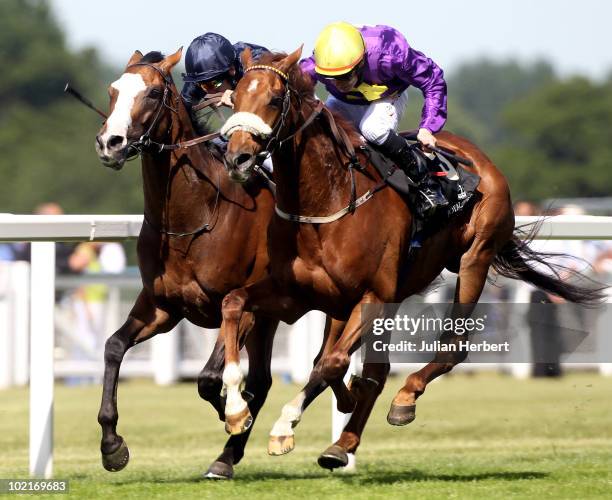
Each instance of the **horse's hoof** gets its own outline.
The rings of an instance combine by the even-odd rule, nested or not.
[[[290,453],[295,447],[295,441],[293,435],[289,435],[287,436],[270,436],[268,444],[268,454],[274,456],[279,456]]]
[[[409,405],[405,406],[392,403],[391,407],[387,416],[387,420],[389,424],[396,426],[403,426],[408,424],[415,420],[416,416],[416,405]]]
[[[116,472],[120,471],[126,467],[129,461],[130,456],[129,454],[129,450],[123,438],[121,438],[121,443],[119,447],[114,452],[107,454],[102,453],[102,463],[104,468],[108,471],[112,472]]]
[[[349,460],[347,454],[343,448],[335,444],[334,444],[329,447],[319,456],[317,461],[319,466],[326,469],[331,470],[347,466]]]
[[[204,479],[223,480],[228,480],[233,478],[233,467],[230,465],[220,461],[214,461],[211,465],[207,471],[204,475]]]
[[[225,429],[228,434],[233,435],[239,435],[245,433],[251,426],[253,422],[253,418],[247,405],[245,408],[239,412],[235,414],[231,415],[226,414],[225,423]]]

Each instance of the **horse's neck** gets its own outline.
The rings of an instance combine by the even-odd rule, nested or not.
[[[349,174],[346,167],[347,159],[340,153],[325,129],[316,120],[303,131],[300,138],[283,147],[275,159],[274,177],[277,182],[277,203],[282,211],[297,215],[329,215],[345,207],[350,201],[351,184]]]
[[[156,153],[143,153],[142,158],[142,165],[145,211],[145,215],[161,227],[170,224],[180,230],[189,224],[191,216],[200,220],[207,207],[212,211],[216,198],[216,185],[218,174],[216,162],[210,153],[203,147],[197,145],[186,149]],[[194,138],[196,135],[188,113],[179,98],[178,113],[170,112],[172,123],[168,132],[164,132],[154,139],[158,142],[175,144]],[[199,210],[193,210],[195,203],[199,206]]]

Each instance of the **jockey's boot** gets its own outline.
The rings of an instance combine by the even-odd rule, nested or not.
[[[432,216],[438,208],[448,206],[448,201],[442,191],[440,184],[430,175],[425,161],[417,161],[414,156],[407,141],[394,131],[391,131],[385,142],[379,146],[380,151],[402,169],[418,188],[419,193],[417,211],[425,216]]]

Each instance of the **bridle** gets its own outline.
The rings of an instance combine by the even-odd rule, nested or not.
[[[175,96],[176,107],[172,107],[168,102],[169,97],[173,94],[172,88],[173,82],[170,76],[164,74],[164,72],[155,65],[145,62],[137,62],[127,67],[126,71],[131,68],[139,66],[144,66],[154,69],[162,78],[164,82],[164,88],[162,96],[159,98],[159,102],[154,118],[145,133],[136,141],[130,144],[127,148],[133,148],[135,152],[132,156],[128,152],[128,158],[132,159],[137,157],[145,151],[150,150],[160,153],[165,150],[185,149],[194,145],[214,139],[220,135],[218,132],[199,137],[182,143],[170,144],[160,143],[152,140],[150,136],[160,120],[161,114],[164,108],[168,109],[173,113],[178,114],[179,108],[178,109],[180,96]],[[158,227],[150,221],[148,217],[144,213],[144,221],[154,229],[163,234],[173,237],[195,236],[205,231],[210,231],[214,222],[206,222],[193,231],[179,232],[169,231],[162,227]],[[218,217],[218,208],[220,196],[220,175],[217,171],[217,180],[215,201],[211,214],[211,221]],[[166,197],[168,197],[170,183],[168,183]],[[167,134],[172,129],[170,125]]]
[[[279,69],[269,65],[257,64],[247,68],[244,73],[257,70],[270,71],[276,74],[282,80],[284,87],[284,91],[282,99],[281,111],[269,133],[249,129],[249,132],[262,138],[267,139],[267,143],[263,150],[257,154],[257,164],[259,164],[264,160],[272,155],[275,151],[301,132],[306,128],[320,115],[324,108],[324,104],[319,100],[310,115],[296,131],[281,139],[280,136],[285,127],[291,107],[291,100],[292,94],[298,100],[298,107],[301,103],[300,94],[292,89],[289,83],[289,77],[286,73]],[[227,139],[234,132],[245,128],[239,122],[232,126],[230,117],[229,126],[225,125],[221,132]]]
[[[292,136],[286,138],[281,140],[279,135],[285,126],[288,115],[290,110],[292,89],[289,84],[289,79],[288,75],[279,69],[266,65],[253,65],[246,69],[244,73],[256,70],[263,70],[270,71],[278,75],[284,83],[285,90],[283,96],[281,111],[273,127],[268,141],[265,148],[258,155],[258,163],[271,156],[276,149],[282,147],[283,143],[290,139]]]
[[[198,137],[194,139],[180,143],[168,144],[157,142],[151,139],[151,134],[156,127],[161,117],[162,111],[165,108],[178,115],[179,95],[174,96],[175,108],[168,101],[169,97],[173,94],[172,88],[173,82],[170,76],[165,74],[161,69],[151,63],[143,62],[138,62],[127,66],[126,71],[131,68],[139,66],[149,67],[157,72],[162,78],[164,82],[164,88],[162,96],[160,98],[154,118],[146,131],[138,140],[133,142],[128,145],[128,155],[128,159],[133,159],[144,152],[149,151],[160,153],[166,150],[186,149],[192,146],[217,138],[220,134],[217,132]],[[130,148],[134,150],[133,154],[129,152]],[[209,102],[213,102],[212,98]],[[170,128],[167,132],[169,134]]]
[[[252,134],[265,139],[269,137],[266,147],[257,156],[256,164],[271,156],[275,150],[307,128],[315,119],[325,112],[333,136],[342,147],[349,160],[347,166],[350,174],[351,186],[350,204],[337,212],[327,216],[304,216],[285,212],[275,203],[275,211],[278,216],[289,221],[303,223],[320,224],[333,222],[343,217],[349,213],[353,213],[358,207],[366,202],[387,185],[384,179],[357,199],[354,169],[364,170],[359,161],[352,143],[344,130],[336,125],[333,115],[325,106],[322,101],[318,101],[311,113],[297,130],[280,140],[280,135],[285,125],[290,108],[292,92],[296,96],[300,105],[299,94],[290,87],[288,75],[279,69],[268,65],[259,64],[248,67],[244,73],[255,70],[271,71],[282,79],[285,89],[281,112],[271,128],[271,132],[267,134],[247,128],[237,120],[233,124],[231,117],[222,129],[221,134],[228,138],[235,132],[239,130],[246,130]]]

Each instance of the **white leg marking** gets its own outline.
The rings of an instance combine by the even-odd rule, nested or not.
[[[227,394],[225,410],[226,415],[233,415],[243,410],[247,405],[241,394],[241,384],[244,378],[240,366],[236,363],[230,363],[225,367],[222,378],[225,386]]]
[[[270,433],[270,436],[290,436],[294,435],[293,427],[299,423],[303,411],[302,407],[305,400],[305,394],[302,390],[293,400],[286,404],[284,406],[281,412],[281,416],[275,423]]]

